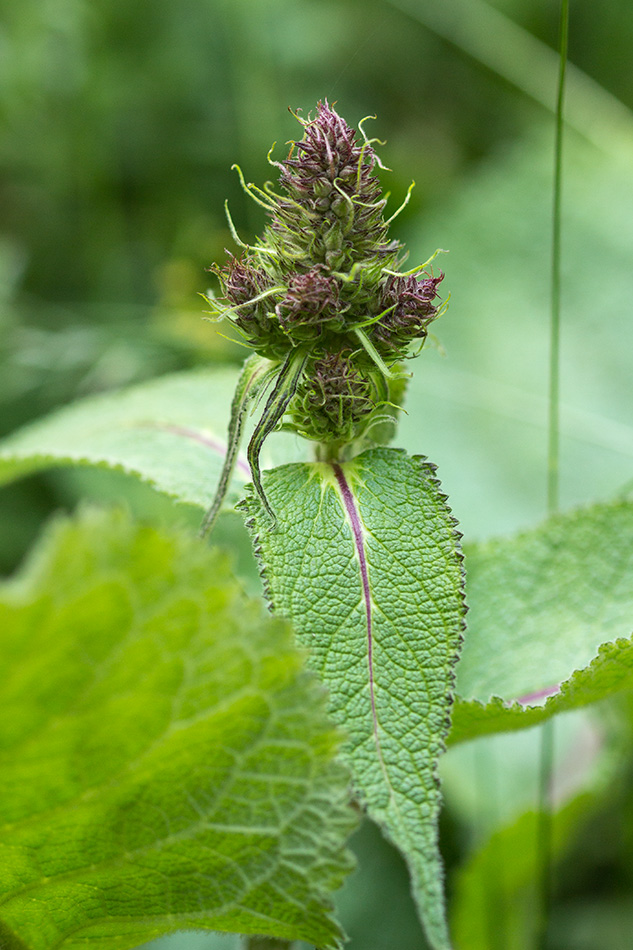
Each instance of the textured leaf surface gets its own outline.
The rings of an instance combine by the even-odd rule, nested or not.
[[[537,528],[513,538],[470,547],[467,552],[467,585],[470,610],[468,629],[456,682],[461,698],[455,705],[451,743],[482,734],[532,725],[562,711],[585,705],[633,685],[633,643],[630,637],[633,626],[633,502],[623,501],[596,505],[552,518]]]
[[[251,496],[247,505],[271,603],[278,613],[291,619],[301,642],[310,649],[311,664],[329,688],[331,713],[347,732],[346,754],[358,790],[372,816],[405,855],[411,871],[414,894],[432,947],[450,947],[444,916],[442,871],[437,842],[437,823],[440,804],[436,768],[448,724],[453,682],[453,669],[459,650],[464,615],[461,562],[455,526],[430,464],[397,450],[375,449],[342,466],[323,464],[285,466],[268,473],[263,485],[278,519],[274,531],[256,498]]]
[[[231,397],[238,377],[237,370],[215,370],[211,372],[188,372],[164,377],[123,391],[87,398],[23,429],[0,443],[0,483],[46,468],[70,464],[106,466],[137,475],[157,489],[183,502],[207,507],[216,489],[224,459]],[[276,462],[297,459],[296,441],[282,435],[275,435]],[[238,460],[234,480],[238,486],[251,477],[249,468],[244,458]],[[264,465],[270,462],[270,455],[264,454]],[[228,498],[234,502],[237,497],[235,493]]]
[[[226,561],[182,533],[166,535],[132,525],[121,516],[91,512],[78,523],[56,523],[23,577],[3,587],[0,603],[0,622],[3,633],[3,673],[0,683],[0,939],[3,950],[64,950],[128,948],[159,935],[188,927],[300,937],[320,946],[337,946],[341,935],[329,912],[328,892],[339,885],[349,863],[342,844],[354,821],[346,801],[348,775],[333,757],[339,741],[325,715],[323,688],[304,670],[286,624],[265,615],[260,604],[246,600],[231,580]]]

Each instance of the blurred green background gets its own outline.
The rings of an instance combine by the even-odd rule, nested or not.
[[[417,362],[397,443],[434,460],[468,541],[532,525],[545,514],[548,323],[558,4],[550,0],[284,0],[0,0],[0,435],[79,397],[189,367],[241,360],[243,352],[201,319],[209,265],[234,246],[222,210],[227,197],[238,230],[247,241],[263,227],[263,211],[245,198],[231,165],[238,161],[249,181],[271,178],[265,155],[275,139],[279,155],[301,130],[287,107],[307,113],[326,96],[353,126],[365,115],[377,115],[371,133],[384,140],[382,178],[395,210],[414,178],[413,198],[393,228],[417,264],[439,247],[451,307],[435,328],[437,341]],[[633,5],[623,0],[598,7],[588,0],[571,3],[570,60],[564,161],[561,506],[612,497],[633,480],[632,376],[633,326]],[[559,856],[568,866],[552,916],[552,949],[632,946],[633,800],[628,792],[631,711],[626,703],[601,713],[598,749],[564,802],[591,791],[590,805],[577,807],[570,821],[576,830]],[[496,830],[516,849],[517,821],[535,803],[521,776],[535,774],[539,737],[526,732],[517,763],[500,739],[471,744],[464,758],[446,756],[447,807],[443,831],[455,920],[471,906],[489,872],[460,864]],[[423,947],[399,859],[368,825],[355,841],[363,864],[340,898],[354,950]],[[60,472],[26,480],[0,493],[1,570],[12,571],[52,509],[73,506],[80,494],[115,495],[152,517],[171,517],[165,507],[120,479]],[[490,926],[459,949],[531,947],[520,922],[533,911],[534,883],[527,872],[522,881],[506,880],[494,897],[508,912],[505,931]],[[507,783],[486,787],[482,762],[506,763]],[[168,946],[188,950],[215,946],[211,937],[179,937]],[[581,737],[598,726],[573,716],[562,732]]]

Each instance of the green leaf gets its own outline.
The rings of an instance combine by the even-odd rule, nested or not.
[[[414,894],[431,946],[439,950],[451,946],[444,917],[443,875],[436,834],[440,800],[436,771],[447,728],[453,683],[453,669],[459,650],[464,614],[461,561],[454,521],[439,489],[434,467],[421,458],[410,458],[400,450],[374,449],[343,465],[320,464],[283,466],[266,474],[263,487],[278,518],[274,530],[259,501],[252,494],[246,505],[270,600],[276,612],[291,619],[300,642],[310,649],[310,663],[330,689],[330,712],[348,733],[344,753],[353,773],[355,785],[369,812],[405,855],[412,877]]]
[[[183,502],[206,508],[210,503],[220,478],[226,450],[230,402],[238,374],[236,370],[215,370],[211,372],[189,372],[171,375],[118,392],[87,398],[26,427],[0,443],[0,484],[33,472],[61,465],[90,465],[122,470],[139,477],[158,490]],[[276,462],[295,460],[298,456],[297,440],[281,434],[274,436]],[[245,458],[237,461],[235,480],[239,486],[250,478],[250,470]],[[270,464],[271,455],[264,453],[264,465]],[[232,492],[228,499],[235,502],[239,494]]]
[[[394,950],[394,945],[399,950],[428,950],[411,892],[410,876],[403,858],[386,839],[374,822],[365,818],[359,830],[350,840],[350,846],[357,859],[357,865],[335,897],[337,911],[350,941],[349,950]]]
[[[619,692],[633,688],[633,637],[600,644],[597,655],[586,668],[576,671],[566,680],[561,683],[559,692],[547,699],[543,705],[522,705],[518,703],[509,703],[498,697],[493,697],[489,702],[465,701],[457,696],[453,712],[453,726],[449,738],[451,744],[487,734],[525,728],[542,722],[559,713],[586,706]]]
[[[119,950],[179,929],[208,929],[302,938],[324,947],[339,947],[341,932],[331,916],[328,892],[339,886],[350,864],[342,844],[355,822],[347,802],[347,772],[334,758],[339,742],[325,714],[325,696],[315,677],[305,672],[287,625],[266,615],[258,602],[246,599],[233,581],[227,560],[182,533],[165,534],[129,523],[122,515],[90,511],[78,523],[56,522],[23,575],[1,589],[0,606],[4,664],[0,687],[0,931],[2,950]]]
[[[450,739],[452,743],[487,733],[530,726],[564,710],[577,708],[633,686],[633,640],[629,638],[633,624],[633,502],[624,500],[598,505],[552,517],[539,527],[512,538],[469,547],[466,558],[468,583],[469,624],[456,680],[461,699],[456,702]]]

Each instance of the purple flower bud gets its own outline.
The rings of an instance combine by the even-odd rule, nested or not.
[[[324,263],[333,270],[349,270],[357,261],[367,257],[395,258],[400,245],[396,242],[386,242],[387,227],[382,214],[385,204],[378,179],[372,172],[377,159],[370,144],[356,142],[356,134],[326,101],[318,103],[316,118],[304,123],[303,140],[294,143],[288,158],[275,164],[280,168],[280,184],[289,197],[280,199],[268,229],[268,238],[282,249],[282,254],[307,253],[312,262]]]
[[[231,318],[233,322],[242,332],[249,345],[272,358],[278,358],[288,349],[288,341],[274,313],[274,301],[265,293],[275,286],[268,273],[252,264],[246,253],[239,260],[231,254],[227,264],[222,268],[213,268],[222,283],[224,297],[232,311]]]
[[[317,104],[317,115],[314,120],[306,123],[303,140],[295,144],[297,157],[290,156],[282,164],[281,184],[292,194],[314,200],[335,199],[340,192],[334,183],[346,194],[366,193],[376,197],[380,195],[379,181],[371,175],[375,161],[375,154],[370,146],[357,144],[354,130],[333,110],[326,100]]]
[[[267,401],[257,437],[281,423],[324,447],[325,457],[335,457],[368,442],[389,440],[405,387],[401,364],[411,354],[411,342],[425,339],[429,323],[440,314],[437,289],[444,275],[400,274],[402,244],[388,237],[388,227],[409,199],[386,221],[384,197],[374,171],[378,162],[371,142],[356,132],[324,100],[318,103],[315,116],[302,120],[303,133],[284,160],[271,162],[279,169],[280,193],[268,182],[263,188],[247,183],[238,167],[243,188],[268,213],[268,223],[261,238],[217,272],[223,285],[224,299],[213,304],[216,315],[228,318],[257,353],[277,364],[280,382]]]
[[[436,277],[411,275],[407,276],[397,276],[389,275],[383,288],[380,303],[380,311],[385,315],[372,326],[372,339],[385,353],[398,351],[415,339],[424,339],[427,334],[427,327],[437,316],[439,308],[433,301],[438,297],[437,287],[444,278],[444,273]]]
[[[340,330],[344,324],[343,312],[345,308],[340,306],[338,281],[330,275],[324,265],[316,265],[304,273],[294,273],[289,276],[286,294],[275,309],[281,325],[296,340],[316,339],[326,328]]]
[[[223,269],[218,272],[223,284],[225,296],[232,304],[239,306],[248,302],[272,286],[272,282],[267,274],[250,263],[245,256],[239,259],[230,254],[230,259]]]

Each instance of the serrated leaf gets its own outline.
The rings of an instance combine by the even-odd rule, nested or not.
[[[0,443],[0,484],[39,470],[61,465],[90,465],[122,470],[149,483],[156,489],[185,503],[207,508],[216,489],[225,456],[230,401],[238,375],[237,370],[217,369],[212,372],[191,371],[168,376],[124,390],[84,399],[22,429]],[[275,462],[297,459],[296,439],[275,435]],[[246,459],[239,459],[234,480],[239,487],[251,476]],[[237,500],[238,491],[228,496],[233,503]],[[264,465],[271,463],[269,455],[264,457]]]
[[[341,931],[331,918],[329,896],[350,866],[342,844],[354,821],[346,801],[348,775],[334,757],[339,741],[325,715],[323,690],[305,670],[286,624],[266,616],[258,602],[247,600],[232,580],[226,560],[183,533],[164,534],[131,524],[122,515],[86,512],[78,523],[58,522],[49,532],[25,575],[0,590],[0,621],[3,634],[3,673],[0,683],[0,929],[3,950],[109,950],[125,948],[182,928],[268,934],[339,947]]]
[[[468,632],[457,674],[458,698],[454,711],[450,743],[488,733],[531,726],[559,712],[589,704],[633,685],[633,643],[629,636],[633,627],[633,502],[623,500],[608,504],[599,504],[550,518],[539,527],[509,539],[471,546],[467,552],[468,601],[470,606]]]
[[[404,854],[412,875],[413,891],[431,946],[439,950],[451,946],[444,915],[443,874],[436,833],[440,802],[436,771],[447,727],[453,687],[453,669],[459,650],[464,613],[461,562],[454,523],[436,479],[433,465],[398,450],[374,449],[343,465],[320,464],[283,466],[268,473],[263,486],[278,518],[274,530],[259,501],[251,495],[246,505],[272,608],[292,621],[300,642],[310,649],[310,663],[329,688],[331,714],[348,733],[344,754],[352,769],[355,785],[369,812]]]
[[[559,691],[547,699],[543,705],[524,705],[506,702],[499,697],[494,697],[487,703],[456,698],[453,714],[453,725],[449,738],[451,744],[487,734],[525,728],[543,722],[556,714],[589,705],[621,691],[633,689],[633,638],[621,639],[599,645],[597,655],[588,666],[575,672],[566,680],[561,683]]]

